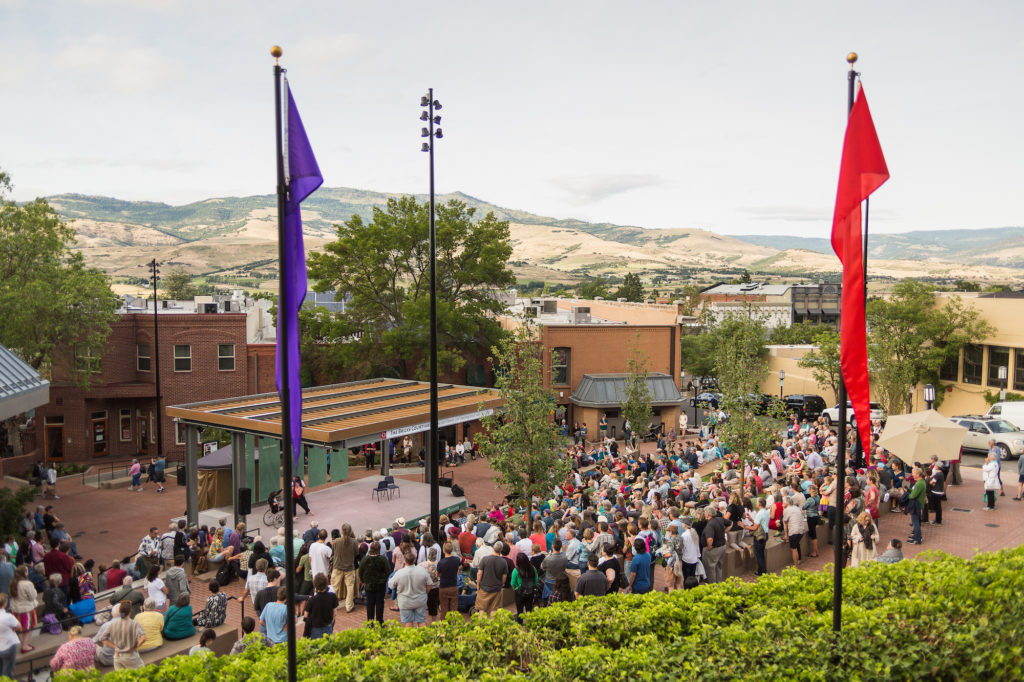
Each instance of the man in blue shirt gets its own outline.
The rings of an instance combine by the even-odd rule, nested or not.
[[[287,640],[287,608],[286,604],[287,588],[282,586],[278,588],[277,601],[266,605],[260,615],[260,625],[265,628],[267,637],[274,645]]]
[[[637,537],[634,541],[634,556],[630,568],[631,577],[630,586],[630,591],[634,594],[643,594],[651,591],[653,584],[651,573],[651,559],[646,549],[646,544],[644,540]]]

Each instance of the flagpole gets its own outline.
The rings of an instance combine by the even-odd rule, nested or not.
[[[285,535],[285,572],[287,627],[287,661],[289,682],[296,682],[297,676],[296,653],[295,599],[295,578],[293,548],[293,519],[294,505],[291,499],[292,460],[294,456],[290,430],[290,389],[288,380],[281,380],[280,385],[283,478],[282,501],[284,505]],[[287,267],[285,229],[286,195],[287,190],[284,166],[281,83],[283,70],[278,63],[283,50],[275,45],[270,51],[275,60],[274,68],[277,182],[279,258],[279,315],[281,315],[284,302],[290,300],[290,273],[285,271]],[[280,352],[281,377],[290,377],[289,352]],[[287,336],[287,325],[278,325],[278,335]],[[288,338],[278,338],[279,347],[287,349]]]
[[[835,524],[833,531],[834,564],[833,569],[833,632],[840,632],[842,624],[842,582],[844,562],[845,493],[846,483],[846,452],[847,394],[844,377],[840,371],[838,400],[839,410],[836,467],[836,478],[834,482],[836,499]],[[856,75],[854,65],[857,60],[857,54],[852,52],[847,55],[847,61],[850,66],[848,77],[848,118],[854,103],[854,91]]]

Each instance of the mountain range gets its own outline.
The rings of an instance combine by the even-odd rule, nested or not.
[[[733,277],[745,270],[754,275],[802,280],[834,278],[840,268],[827,239],[753,235],[725,236],[697,228],[655,229],[547,217],[501,207],[458,192],[440,196],[438,201],[459,200],[476,209],[478,217],[490,212],[510,223],[513,252],[512,265],[520,281],[574,282],[592,275],[620,277],[629,271],[668,282],[705,281]],[[89,261],[117,279],[139,278],[139,266],[155,257],[165,264],[183,267],[195,274],[276,276],[276,197],[272,195],[213,198],[180,206],[65,193],[47,198],[78,234],[78,248]],[[896,279],[908,276],[998,282],[1024,282],[1024,227],[999,228],[870,235],[869,264],[872,279]],[[374,208],[399,195],[346,188],[321,188],[303,203],[303,221],[307,249],[318,249],[335,236],[334,225],[348,220],[354,213],[370,220]]]

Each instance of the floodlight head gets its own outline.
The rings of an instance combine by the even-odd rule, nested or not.
[[[430,151],[430,147],[428,143],[424,142],[421,147],[421,151],[424,152],[428,152]]]
[[[436,138],[441,139],[439,138],[443,138],[443,132],[441,128],[436,129],[436,130],[434,134]]]
[[[428,129],[426,128],[421,128],[421,137],[429,137],[430,133]]]
[[[442,109],[442,105],[439,101],[435,99],[433,102],[433,109],[438,110]]]
[[[429,106],[430,102],[429,98],[426,96],[421,96],[420,105],[424,107]]]

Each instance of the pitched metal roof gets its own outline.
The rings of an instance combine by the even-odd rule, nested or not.
[[[0,345],[0,421],[49,403],[49,382],[42,379],[36,371],[6,347]]]
[[[586,407],[618,407],[626,400],[625,381],[628,375],[624,373],[609,373],[605,374],[585,374],[570,399],[574,404]],[[647,378],[647,386],[650,393],[652,406],[682,405],[683,399],[672,377],[662,373],[650,373]]]

